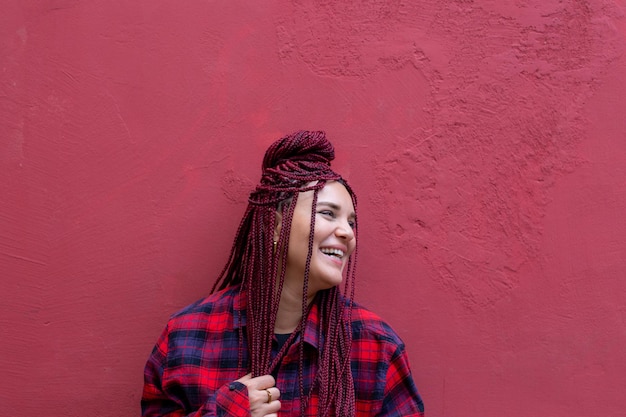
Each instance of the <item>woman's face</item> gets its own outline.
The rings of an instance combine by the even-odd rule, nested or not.
[[[354,232],[355,212],[351,197],[347,190],[340,182],[330,181],[319,191],[315,212],[315,225],[309,279],[309,296],[313,296],[317,291],[334,287],[342,282],[342,273],[350,256],[356,247],[356,240]],[[298,285],[302,289],[306,260],[308,251],[313,197],[313,191],[308,191],[299,195],[295,206],[289,240],[288,257],[287,255],[285,286]]]

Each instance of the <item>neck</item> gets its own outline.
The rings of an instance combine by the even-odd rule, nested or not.
[[[291,289],[286,281],[281,294],[274,330],[275,333],[282,334],[292,333],[298,326],[302,317],[302,287],[298,290]],[[313,300],[314,296],[309,296],[307,300],[307,306],[310,305]]]

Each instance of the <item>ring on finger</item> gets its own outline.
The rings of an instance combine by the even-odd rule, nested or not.
[[[265,389],[266,392],[268,397],[267,400],[268,405],[270,402],[271,404],[272,399],[272,395],[269,389]]]

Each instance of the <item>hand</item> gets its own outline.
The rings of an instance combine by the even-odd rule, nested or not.
[[[251,374],[248,374],[236,381],[242,383],[247,386],[251,415],[253,417],[277,417],[277,413],[281,405],[279,400],[280,394],[279,389],[275,387],[275,379],[270,375],[265,375],[253,378],[252,379]]]

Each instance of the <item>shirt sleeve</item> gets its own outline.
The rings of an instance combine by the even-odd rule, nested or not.
[[[383,417],[407,416],[424,417],[424,406],[423,402],[412,377],[409,365],[408,358],[404,349],[404,345],[400,344],[395,351],[390,360],[386,375],[386,379],[382,409],[378,416]]]
[[[141,402],[142,417],[250,417],[249,399],[246,386],[238,381],[227,384],[218,389],[213,396],[208,399],[199,410],[190,410],[186,408],[185,388],[179,385],[163,387],[163,376],[167,366],[167,358],[169,333],[168,326],[158,340],[146,364],[144,372],[144,384]]]

